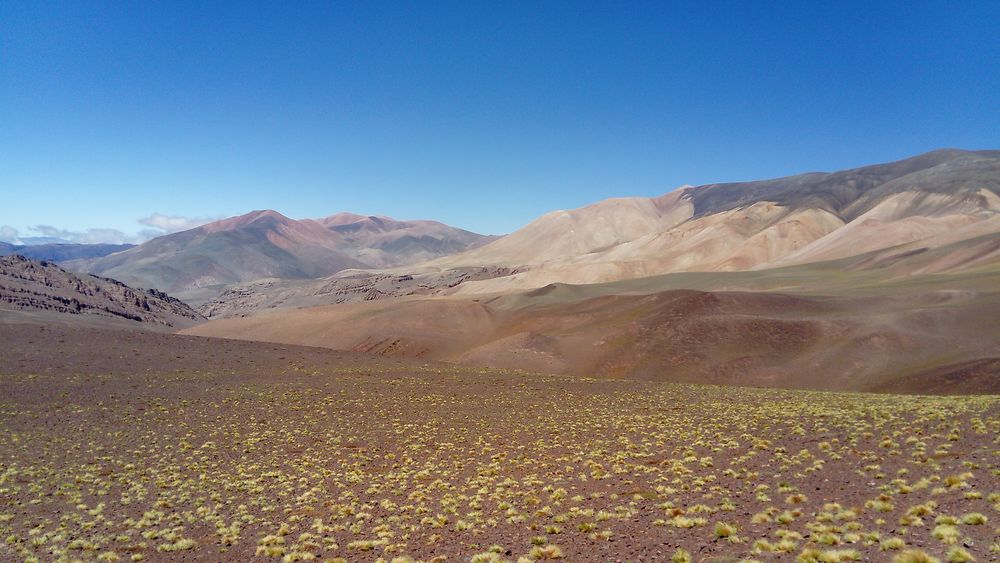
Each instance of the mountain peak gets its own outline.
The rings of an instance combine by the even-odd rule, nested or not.
[[[362,215],[349,212],[340,212],[324,218],[318,219],[318,222],[327,227],[334,227],[347,225],[364,222],[373,222],[378,223],[387,222],[392,223],[397,222],[393,218],[386,216]]]
[[[258,221],[269,219],[280,224],[291,224],[293,220],[274,210],[266,209],[264,210],[257,210],[241,215],[209,223],[200,227],[204,232],[211,233],[238,229],[246,227]]]

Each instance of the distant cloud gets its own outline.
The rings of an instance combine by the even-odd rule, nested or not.
[[[117,229],[103,228],[92,228],[81,231],[74,231],[62,229],[48,225],[38,225],[27,228],[41,234],[41,238],[52,239],[72,243],[87,244],[106,243],[111,244],[138,243],[143,241],[139,236],[127,234]]]
[[[36,225],[27,227],[23,230],[7,225],[0,226],[0,242],[20,244],[67,243],[92,244],[102,243],[109,244],[140,244],[156,237],[197,227],[218,219],[216,218],[194,218],[156,213],[136,220],[138,223],[147,227],[134,234],[129,234],[114,228],[90,228],[78,231],[64,229],[49,225]]]
[[[0,242],[5,242],[15,244],[20,244],[19,234],[19,230],[8,225],[2,225],[0,228]]]
[[[210,222],[217,220],[217,218],[195,218],[157,213],[154,213],[150,216],[138,219],[139,223],[164,232],[154,235],[157,236],[192,229]]]

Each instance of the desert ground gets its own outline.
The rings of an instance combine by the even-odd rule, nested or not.
[[[282,308],[215,320],[182,330],[186,334],[306,345],[400,357],[440,360],[473,367],[484,366],[560,374],[677,382],[844,391],[885,391],[909,393],[962,394],[1000,393],[1000,322],[1000,293],[987,285],[1000,279],[993,273],[965,286],[952,280],[925,286],[915,282],[918,289],[878,284],[844,293],[774,291],[658,289],[676,281],[667,276],[649,290],[629,289],[630,285],[584,286],[557,284],[518,294],[481,297],[413,297],[301,308]],[[750,283],[759,283],[759,278],[734,273]],[[800,278],[785,278],[788,284]]]
[[[1,324],[0,337],[0,560],[294,561],[506,561],[560,559],[571,561],[988,561],[1000,559],[1000,397],[863,394],[746,388],[548,375],[512,370],[471,368],[412,359],[389,359],[324,349],[95,328]]]

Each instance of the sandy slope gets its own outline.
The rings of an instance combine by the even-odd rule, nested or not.
[[[831,260],[920,241],[933,247],[954,242],[953,233],[966,230],[968,237],[1000,231],[1000,155],[996,150],[976,152],[944,150],[901,161],[829,174],[816,173],[765,181],[684,188],[658,198],[613,199],[574,210],[549,213],[511,235],[477,249],[433,261],[423,266],[439,268],[501,264],[521,271],[512,276],[463,285],[461,293],[487,293],[528,289],[554,283],[596,283],[676,272],[747,270]]]
[[[539,264],[568,257],[595,253],[642,237],[651,233],[669,229],[691,218],[694,209],[681,192],[673,192],[659,198],[614,198],[571,211],[554,211],[542,216],[523,228],[483,247],[431,262],[427,265],[433,267],[453,267],[489,264],[508,265]]]
[[[905,192],[893,195],[834,232],[793,253],[788,254],[767,264],[767,267],[823,261],[857,255],[866,252],[926,240],[925,246],[938,246],[956,241],[956,232],[961,232],[964,238],[971,238],[979,233],[1000,232],[1000,198],[991,192],[982,190],[970,198],[914,192]]]
[[[306,306],[425,294],[478,296],[525,291],[554,283],[595,284],[644,278],[674,272],[714,272],[763,271],[795,265],[806,265],[857,257],[848,264],[853,269],[878,270],[892,264],[892,276],[967,270],[998,255],[982,239],[1000,232],[1000,215],[991,208],[952,213],[954,202],[946,196],[934,197],[940,204],[939,214],[916,215],[900,212],[899,203],[916,199],[915,194],[900,194],[845,225],[830,212],[817,209],[790,211],[775,204],[763,203],[687,221],[677,227],[613,246],[607,250],[519,267],[490,267],[418,268],[419,274],[404,270],[380,272],[349,271],[318,281],[294,282],[267,280],[232,287],[201,312],[211,316],[242,315],[269,307]],[[927,260],[899,260],[897,256],[925,252],[933,249],[934,263]],[[434,262],[439,265],[445,260],[464,261],[469,253]]]
[[[524,290],[553,283],[596,283],[643,277],[673,272],[700,272],[754,270],[833,260],[910,243],[919,243],[927,247],[936,247],[955,242],[957,232],[969,238],[985,233],[1000,232],[1000,198],[989,192],[970,197],[912,192],[904,192],[893,195],[848,223],[831,212],[816,208],[792,209],[770,202],[753,203],[749,207],[693,218],[669,229],[648,234],[603,250],[580,255],[570,255],[536,264],[522,264],[522,273],[463,285],[459,293],[468,294]],[[506,260],[508,264],[517,265],[516,260]],[[460,255],[464,263],[469,255]]]
[[[523,271],[513,275],[463,285],[459,292],[464,294],[515,291],[539,287],[552,283],[596,283],[643,277],[670,272],[744,270],[769,263],[836,230],[842,223],[830,213],[816,209],[795,211],[770,203],[758,203],[749,207],[690,220],[664,231],[650,233],[599,252],[554,259],[540,264],[522,265]]]
[[[523,294],[482,300],[466,298],[413,298],[301,309],[282,309],[243,318],[221,319],[184,331],[190,334],[318,346],[395,356],[429,358],[469,364],[563,373],[662,380],[830,389],[872,389],[891,384],[895,390],[920,391],[929,384],[909,385],[906,378],[931,370],[948,372],[951,366],[1000,357],[1000,293],[970,290],[899,292],[890,286],[875,296],[820,297],[759,293],[674,290],[626,295],[612,287],[602,294],[585,287],[555,285]],[[983,392],[1000,388],[1000,381],[984,362],[960,382],[952,383],[949,392]]]

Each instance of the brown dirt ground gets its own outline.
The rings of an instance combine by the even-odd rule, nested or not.
[[[140,557],[155,561],[281,560],[332,559],[371,561],[408,556],[424,560],[465,561],[497,544],[498,560],[555,555],[555,545],[567,561],[665,561],[681,547],[699,561],[788,560],[797,555],[887,562],[895,555],[890,537],[938,557],[959,546],[981,561],[997,560],[1000,517],[1000,396],[928,397],[790,391],[606,380],[466,368],[297,347],[133,332],[9,325],[0,329],[0,560]]]
[[[1000,376],[995,363],[982,362],[996,357],[1000,346],[1000,292],[946,291],[865,297],[788,295],[778,293],[674,290],[642,295],[610,295],[551,303],[544,289],[523,296],[516,307],[507,308],[508,298],[481,301],[455,298],[418,298],[271,311],[243,318],[218,319],[183,331],[188,334],[297,344],[367,352],[388,357],[424,358],[466,365],[569,374],[679,382],[851,391],[882,390],[911,393],[1000,393]],[[950,375],[936,379],[929,370]],[[551,286],[548,292],[557,294],[562,288]],[[966,369],[974,361],[977,370]]]

